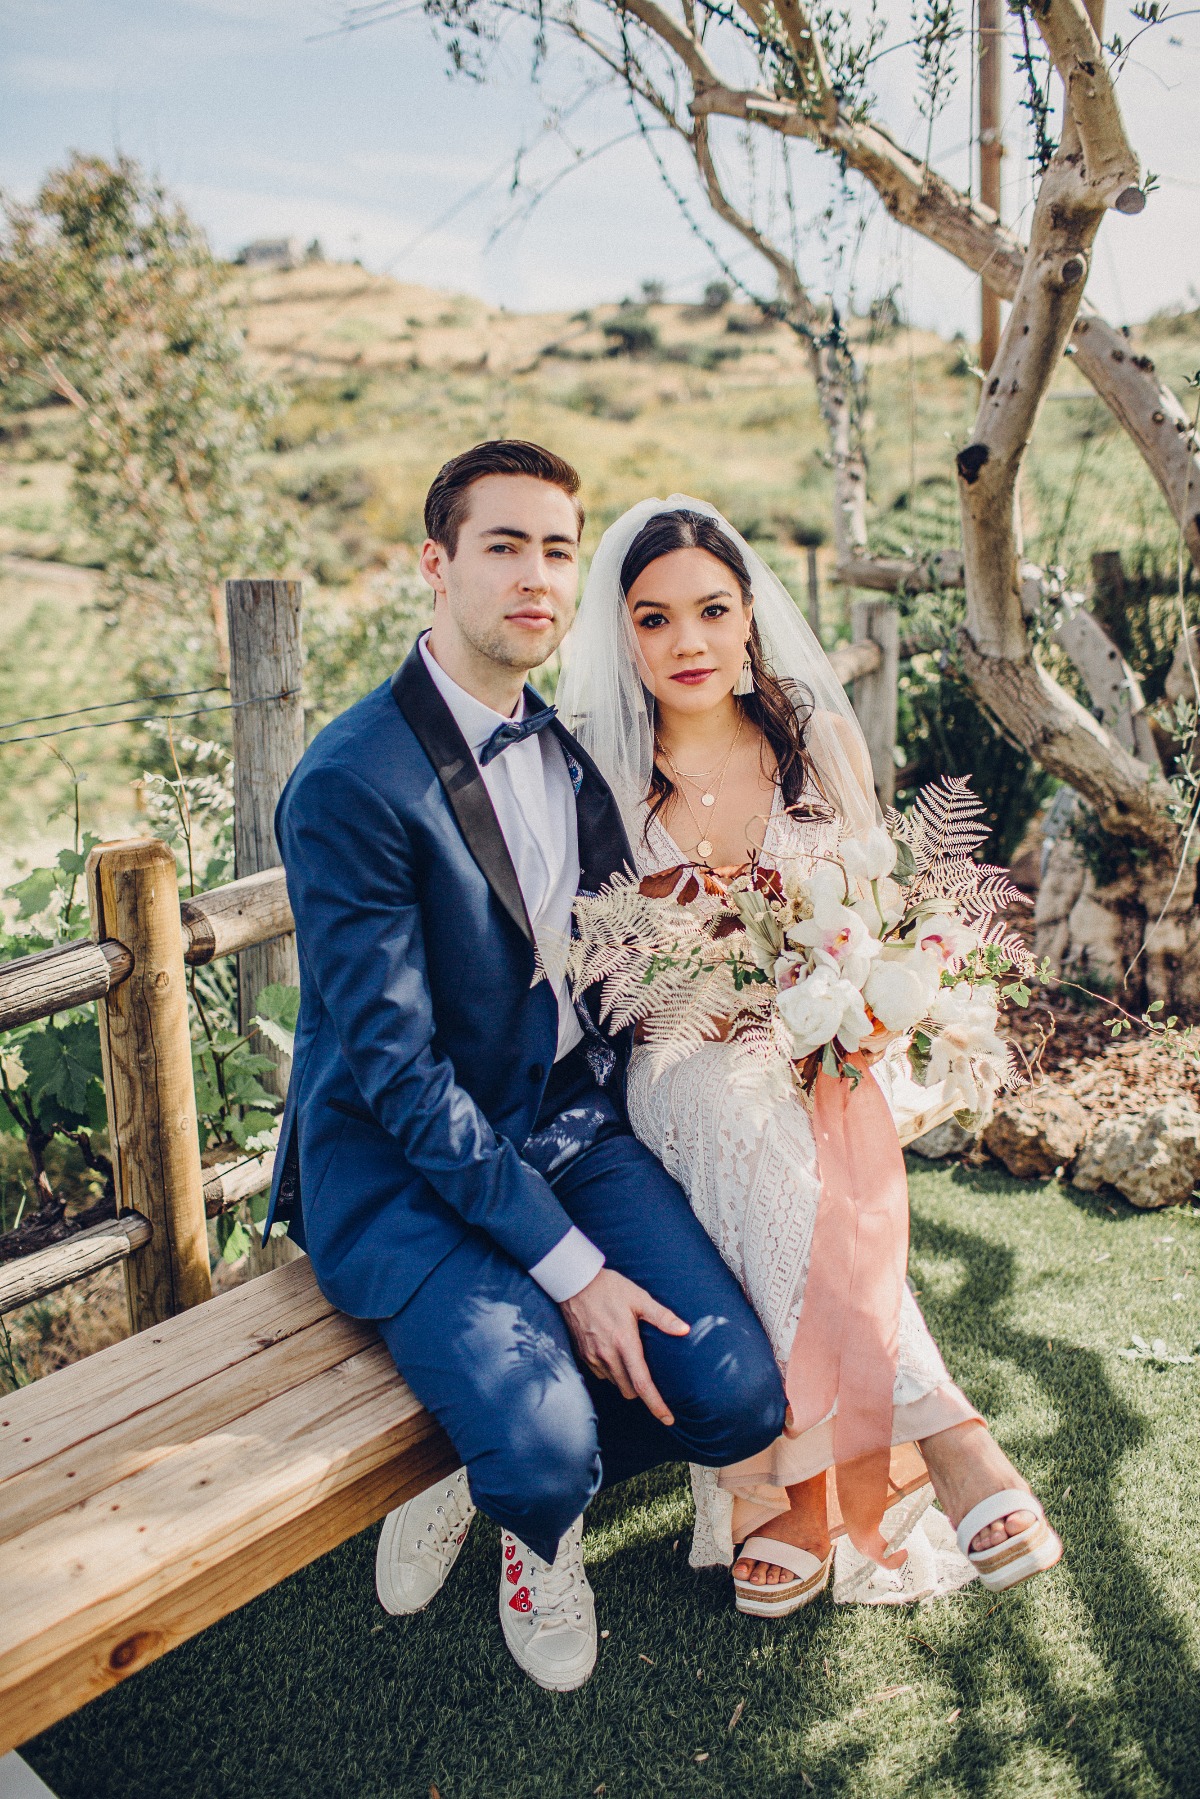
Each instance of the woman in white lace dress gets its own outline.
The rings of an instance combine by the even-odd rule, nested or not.
[[[564,719],[599,764],[622,805],[641,875],[705,866],[726,872],[749,862],[807,868],[871,826],[877,815],[865,743],[829,663],[778,581],[722,517],[703,503],[676,496],[636,507],[607,532],[593,563],[558,697]],[[787,1071],[755,1061],[733,1043],[716,1039],[666,1067],[647,1049],[634,1049],[627,1097],[633,1128],[686,1190],[694,1209],[754,1305],[785,1372],[804,1300],[822,1188],[810,1112]],[[999,1589],[1051,1565],[1062,1551],[1037,1502],[949,1375],[910,1290],[902,1290],[898,1320],[881,1321],[894,1358],[890,1505],[881,1530],[890,1552],[910,1540],[915,1550],[899,1572],[875,1567],[897,1555],[849,1556],[843,1596],[920,1597],[970,1578],[952,1550],[937,1563],[915,1524],[935,1488],[982,1580]],[[815,1598],[829,1580],[840,1519],[834,1481],[834,1412],[809,1429],[786,1434],[753,1461],[723,1471],[692,1470],[698,1516],[691,1562],[732,1564],[738,1609],[778,1617]],[[905,1084],[898,1064],[875,1069],[885,1091]]]

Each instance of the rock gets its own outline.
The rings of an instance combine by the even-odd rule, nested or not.
[[[983,1136],[984,1146],[1017,1177],[1027,1179],[1050,1175],[1073,1158],[1088,1129],[1088,1115],[1070,1094],[1049,1084],[1003,1096]]]
[[[1049,959],[1057,972],[1061,970],[1070,948],[1069,917],[1082,891],[1087,873],[1086,866],[1069,836],[1062,836],[1052,843],[1045,868],[1041,874],[1034,915],[1036,957]]]
[[[1142,1114],[1122,1113],[1101,1121],[1088,1135],[1071,1174],[1072,1184],[1085,1191],[1094,1191],[1106,1184],[1114,1186],[1134,1207],[1154,1209],[1187,1201],[1200,1184],[1200,1111],[1181,1101],[1171,1101]]]
[[[977,1142],[979,1131],[967,1129],[953,1117],[927,1131],[906,1147],[928,1159],[940,1159],[961,1153]]]

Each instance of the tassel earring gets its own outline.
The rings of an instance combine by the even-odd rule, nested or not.
[[[745,697],[755,692],[755,685],[751,660],[747,650],[739,675],[732,690],[733,695],[739,697]]]

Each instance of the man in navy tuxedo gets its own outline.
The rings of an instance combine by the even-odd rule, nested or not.
[[[558,647],[574,613],[582,516],[575,470],[540,446],[504,440],[478,446],[446,464],[429,490],[421,569],[434,594],[433,624],[393,677],[321,732],[288,782],[275,819],[296,924],[302,1001],[270,1218],[287,1215],[325,1294],[346,1313],[375,1320],[399,1370],[452,1440],[464,1464],[454,1477],[390,1514],[379,1542],[376,1587],[389,1612],[415,1612],[449,1574],[477,1505],[502,1525],[500,1616],[509,1650],[539,1684],[564,1691],[587,1679],[595,1660],[595,1612],[580,1553],[582,1513],[597,1489],[669,1460],[729,1465],[777,1438],[786,1412],[781,1379],[764,1332],[676,1184],[630,1131],[622,1098],[628,1040],[608,1037],[548,969],[570,929],[572,900],[632,864],[618,809],[597,768],[524,679]]]

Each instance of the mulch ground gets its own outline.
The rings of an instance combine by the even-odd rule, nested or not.
[[[1024,1012],[1013,1007],[1006,1015],[1005,1028],[1035,1082],[1044,1078],[1072,1095],[1086,1111],[1106,1116],[1118,1111],[1140,1113],[1177,1099],[1200,1109],[1200,1050],[1171,1044],[1137,1024],[1114,1039],[1111,1024],[1119,1015],[1101,1001],[1091,1004],[1068,1001],[1059,996],[1036,996]]]

